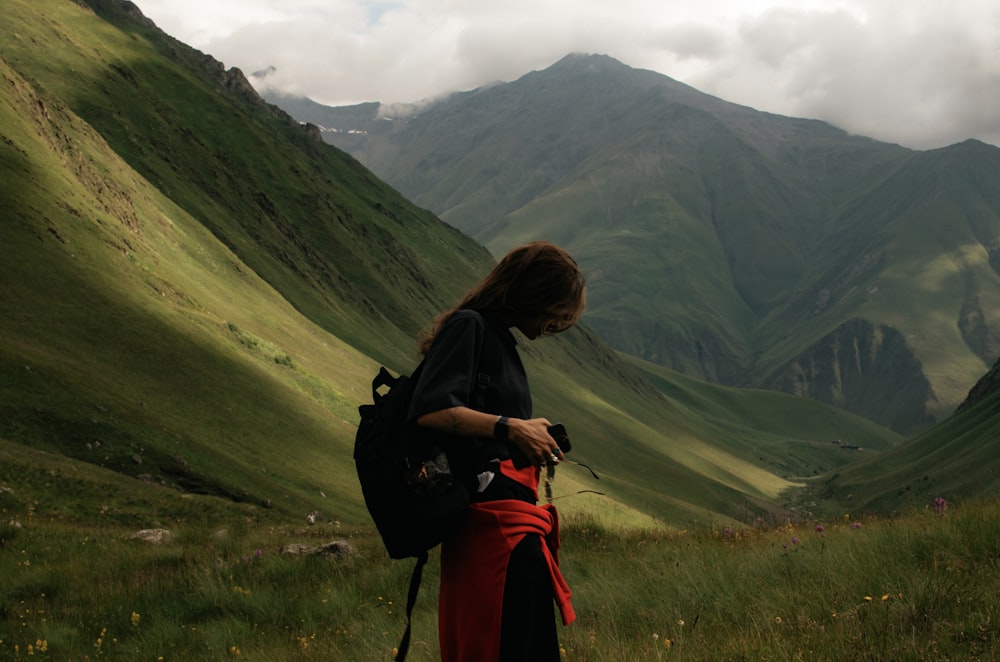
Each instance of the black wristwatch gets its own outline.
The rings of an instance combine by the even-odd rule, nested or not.
[[[509,418],[501,415],[496,420],[493,431],[493,436],[495,440],[507,442],[509,436]]]

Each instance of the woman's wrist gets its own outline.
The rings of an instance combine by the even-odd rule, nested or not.
[[[505,442],[509,440],[509,419],[507,416],[499,415],[494,423],[493,434],[493,438],[496,440]]]

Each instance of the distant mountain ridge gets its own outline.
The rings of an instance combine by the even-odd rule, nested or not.
[[[544,235],[569,247],[592,275],[587,322],[614,348],[692,375],[731,385],[774,388],[839,405],[910,435],[950,413],[1000,352],[1000,150],[973,140],[924,153],[851,135],[820,121],[784,117],[725,102],[659,74],[633,69],[605,55],[571,55],[542,71],[532,72],[513,82],[450,95],[410,116],[380,117],[377,102],[340,109],[264,94],[299,119],[322,126],[324,139],[348,151],[409,198],[498,251],[518,242]]]

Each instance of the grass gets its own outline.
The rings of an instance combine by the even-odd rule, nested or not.
[[[578,622],[560,631],[563,659],[584,661],[671,660],[992,660],[1000,651],[997,623],[1000,597],[1000,502],[969,502],[936,513],[932,506],[895,519],[847,517],[762,529],[711,526],[674,532],[568,517],[563,530],[562,567],[573,590]],[[93,515],[84,519],[51,515],[0,490],[0,575],[0,659],[296,660],[387,660],[404,627],[403,607],[410,563],[388,561],[372,528],[324,521],[312,527],[292,521],[259,522],[219,510],[214,518],[170,522],[173,539],[158,546],[130,538],[134,530]],[[417,606],[411,660],[436,660],[436,558],[431,560]],[[354,553],[341,557],[293,556],[280,551],[289,543],[317,544],[335,539],[348,541]]]

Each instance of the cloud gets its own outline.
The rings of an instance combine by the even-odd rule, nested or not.
[[[715,0],[709,3],[680,0],[508,0],[498,3],[457,0],[197,0],[140,0],[142,10],[168,33],[248,73],[274,65],[268,84],[333,105],[370,101],[411,102],[516,77],[550,65],[569,52],[606,53],[631,66],[655,70],[727,100],[780,114],[823,119],[853,132],[918,148],[936,147],[974,137],[1000,146],[1000,7],[992,0]]]
[[[993,14],[992,26],[974,24],[946,12],[896,15],[885,11],[861,16],[841,10],[830,12],[775,9],[741,23],[733,49],[690,83],[728,99],[738,98],[744,103],[782,114],[821,118],[855,132],[920,148],[940,146],[975,136],[1000,145],[1000,115],[994,110],[1000,106],[1000,13],[985,11],[983,19]]]

